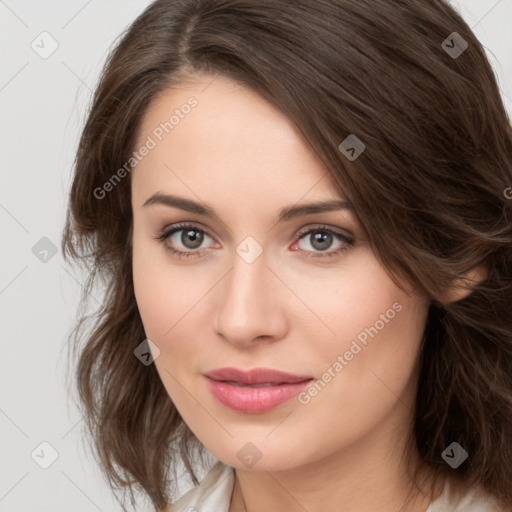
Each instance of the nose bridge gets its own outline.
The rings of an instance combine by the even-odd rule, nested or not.
[[[239,245],[233,259],[233,268],[223,283],[221,296],[216,315],[216,330],[232,343],[245,344],[258,337],[269,336],[280,336],[284,323],[281,306],[278,302],[279,294],[272,280],[273,274],[267,267],[267,259],[263,253],[255,254],[255,247],[250,245],[253,242],[249,241]]]

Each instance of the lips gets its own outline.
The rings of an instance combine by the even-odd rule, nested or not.
[[[207,377],[213,380],[231,383],[235,385],[255,387],[284,384],[292,384],[306,381],[312,379],[312,376],[303,376],[295,375],[281,371],[264,368],[257,368],[247,371],[240,370],[235,368],[222,368],[203,374]]]
[[[215,398],[223,405],[235,411],[245,413],[263,413],[282,405],[301,392],[314,379],[309,376],[301,376],[264,368],[259,368],[248,371],[244,371],[233,368],[224,368],[209,372],[204,375],[206,379],[208,388]]]

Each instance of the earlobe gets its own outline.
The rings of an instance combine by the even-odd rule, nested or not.
[[[445,300],[445,303],[457,302],[465,298],[471,294],[475,286],[477,285],[487,277],[487,268],[486,263],[482,263],[464,274],[462,284],[454,284],[447,292]]]

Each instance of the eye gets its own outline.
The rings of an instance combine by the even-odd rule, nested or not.
[[[202,251],[198,249],[206,238],[212,239],[204,230],[193,224],[182,223],[174,225],[172,228],[166,229],[159,235],[155,238],[164,244],[165,249],[179,257],[202,256]],[[176,249],[175,246],[180,245],[187,250]],[[173,245],[172,246],[167,243],[167,239],[171,241]]]
[[[326,257],[332,257],[337,256],[354,244],[354,240],[350,237],[338,231],[326,226],[319,226],[299,233],[299,241],[292,246],[292,250],[295,250],[299,246],[301,241],[309,239],[309,243],[305,246],[313,247],[313,252],[306,247],[304,257],[317,257],[321,258]],[[333,250],[328,251],[332,244],[337,241],[339,245]]]

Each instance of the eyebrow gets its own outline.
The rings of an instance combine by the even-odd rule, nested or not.
[[[280,209],[278,215],[278,222],[284,222],[294,218],[319,213],[337,211],[345,209],[353,210],[353,206],[348,199],[344,198],[341,200],[331,200],[290,206]],[[180,197],[157,192],[150,197],[144,202],[143,207],[158,204],[178,208],[185,211],[207,217],[216,219],[222,222],[220,218],[211,206]]]

